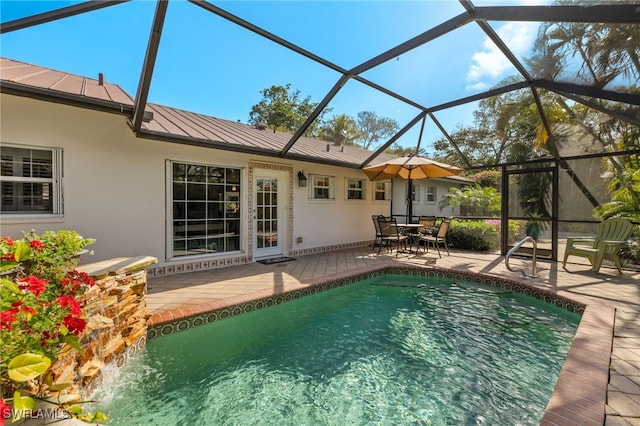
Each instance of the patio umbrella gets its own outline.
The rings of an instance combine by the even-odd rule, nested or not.
[[[362,170],[372,181],[387,180],[399,177],[408,181],[407,200],[407,224],[412,216],[412,201],[411,196],[412,180],[416,179],[435,178],[447,177],[459,174],[464,169],[418,156],[409,156],[396,158],[382,163],[364,167]]]

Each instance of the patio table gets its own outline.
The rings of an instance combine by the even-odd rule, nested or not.
[[[419,241],[419,234],[416,230],[424,226],[420,224],[412,223],[407,224],[397,223],[397,227],[401,229],[403,234],[408,236],[410,244],[409,247],[409,253],[411,253],[411,248],[414,243],[416,243],[416,253],[418,253],[418,248],[417,244]]]

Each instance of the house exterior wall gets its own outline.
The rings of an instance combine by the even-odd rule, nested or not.
[[[420,215],[441,217],[456,216],[460,214],[459,207],[454,207],[446,206],[441,209],[438,204],[451,187],[460,188],[465,185],[453,180],[431,178],[429,179],[414,180],[413,185],[418,195],[418,199],[414,200],[412,206],[412,211],[413,217],[422,216]],[[398,217],[399,222],[401,216],[406,216],[407,212],[407,206],[406,202],[407,196],[407,180],[401,179],[395,179],[393,182],[393,192],[392,203],[393,215]],[[428,187],[435,187],[435,200],[428,200],[427,191]]]
[[[282,170],[290,170],[287,188],[293,189],[287,198],[290,217],[287,254],[303,254],[344,246],[365,244],[372,240],[374,234],[371,214],[390,214],[390,201],[373,202],[371,182],[367,181],[365,201],[345,200],[345,177],[367,179],[365,175],[359,170],[207,148],[136,138],[122,116],[10,95],[2,94],[0,143],[39,147],[58,147],[63,149],[63,174],[64,214],[59,217],[23,217],[0,215],[2,236],[20,237],[22,231],[34,229],[38,234],[47,230],[72,229],[87,237],[95,238],[94,256],[83,260],[92,262],[118,257],[152,256],[157,258],[161,274],[254,261],[248,250],[251,237],[248,233],[250,220],[248,180],[250,164],[274,164]],[[167,235],[167,160],[242,168],[241,189],[241,229],[242,239],[240,252],[198,256],[198,263],[193,263],[193,257],[171,260],[166,257]],[[335,201],[309,201],[309,188],[298,188],[297,172],[301,170],[309,177],[313,173],[335,177]]]

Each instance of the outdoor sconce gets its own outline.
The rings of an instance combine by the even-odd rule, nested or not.
[[[298,181],[299,187],[306,187],[307,185],[307,178],[304,174],[303,171],[299,171],[298,174]]]

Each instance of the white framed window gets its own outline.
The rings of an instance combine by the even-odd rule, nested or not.
[[[437,201],[437,187],[433,186],[427,186],[426,189],[426,202],[432,203]]]
[[[346,200],[366,200],[366,181],[362,179],[350,178],[345,178],[346,196]]]
[[[241,232],[240,214],[241,210],[241,169],[219,166],[167,161],[169,216],[171,219],[168,226],[168,254],[170,258],[237,251],[240,250]]]
[[[335,200],[335,179],[333,176],[319,175],[312,174],[310,177],[311,183],[309,187],[309,198],[313,200]]]
[[[412,201],[415,202],[419,202],[420,200],[420,189],[421,187],[422,186],[413,184],[412,187]]]
[[[386,201],[390,200],[390,182],[386,181],[374,181],[373,184],[373,199],[376,201]]]
[[[24,146],[3,143],[0,147],[0,215],[62,215],[63,211],[62,192],[62,148]]]

